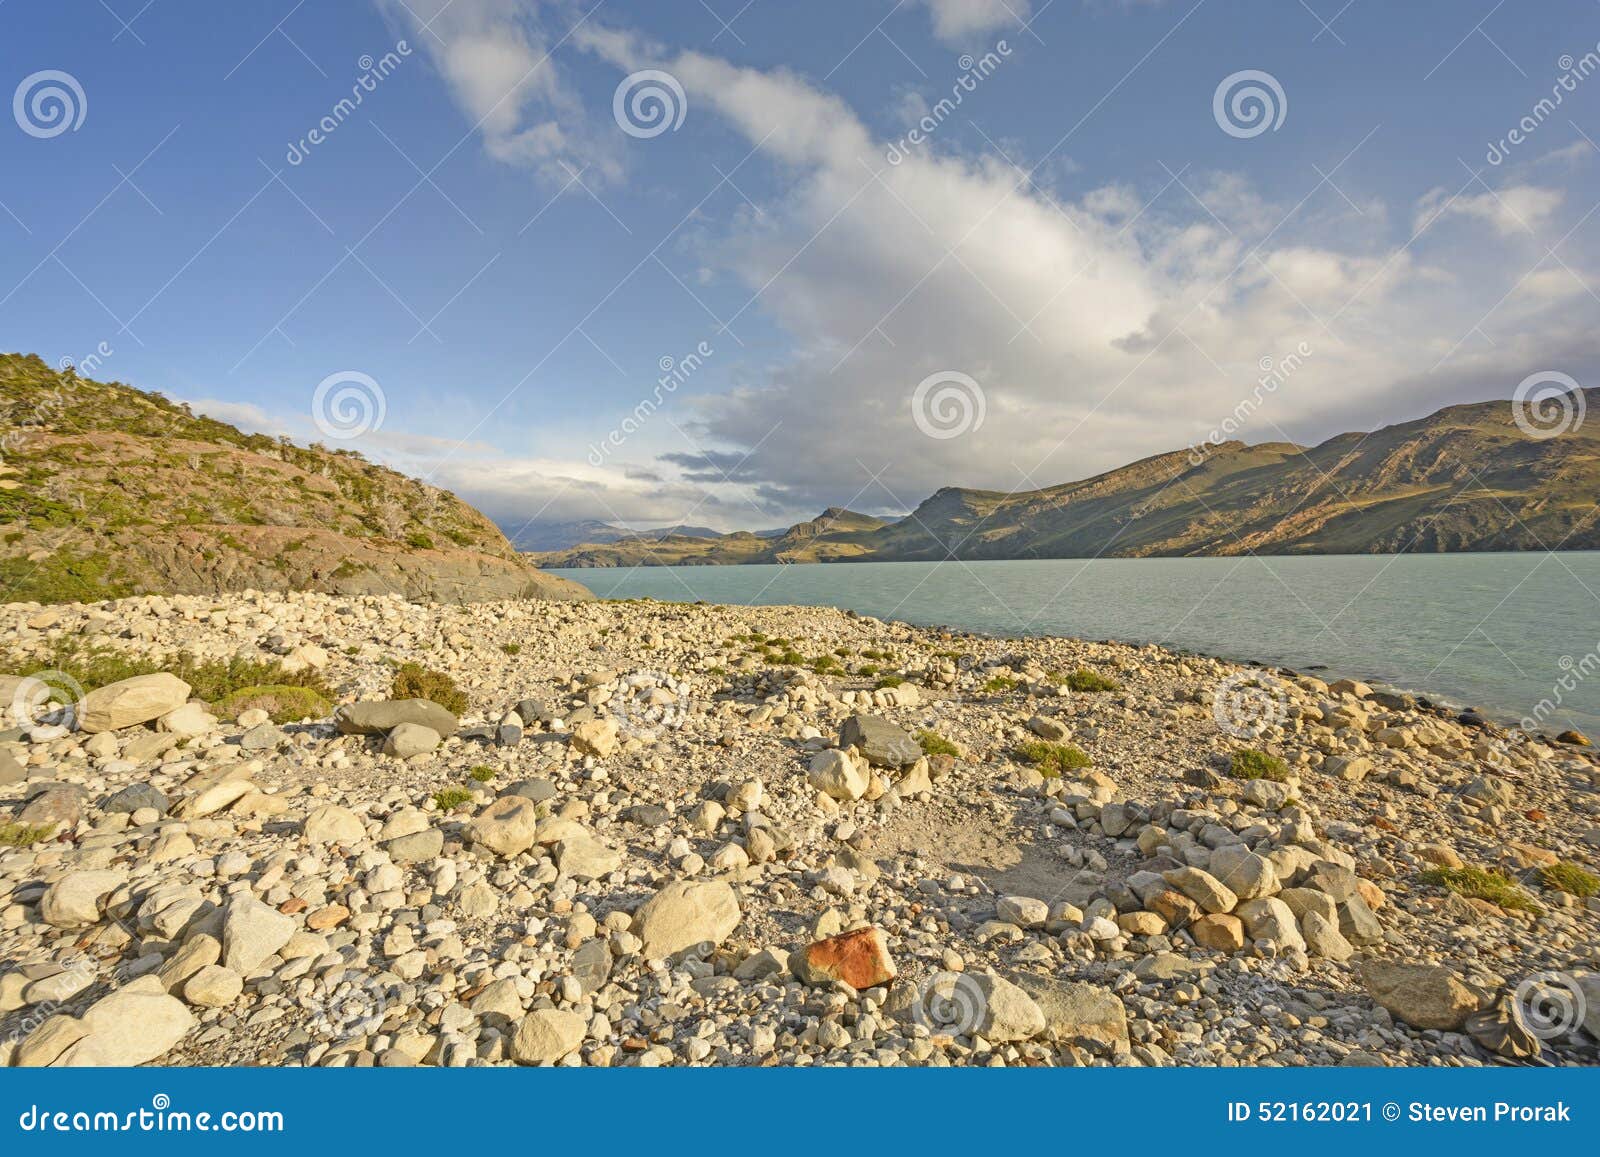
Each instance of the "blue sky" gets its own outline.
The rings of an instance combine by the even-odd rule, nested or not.
[[[1600,4],[1553,3],[1157,0],[703,0],[377,0],[331,4],[8,0],[0,8],[0,85],[23,102],[0,130],[0,347],[98,364],[94,375],[162,391],[250,427],[346,445],[460,492],[512,529],[531,519],[777,526],[838,502],[880,512],[905,510],[943,483],[1014,489],[1063,482],[1213,435],[1308,442],[1462,402],[1507,396],[1536,372],[1595,384],[1600,182]],[[313,406],[319,382],[381,393],[382,420],[352,437]],[[26,98],[70,75],[82,122],[65,130]],[[627,94],[654,84],[672,106],[666,128],[630,119]],[[1253,84],[1272,107],[1267,128],[1225,97]],[[690,367],[662,388],[663,359]]]

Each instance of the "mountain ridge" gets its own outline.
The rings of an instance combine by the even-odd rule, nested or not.
[[[1344,554],[1600,548],[1596,495],[1600,493],[1600,423],[1577,423],[1552,437],[1518,424],[1514,403],[1503,400],[1459,404],[1368,432],[1346,431],[1309,447],[1279,440],[1254,445],[1232,440],[1156,454],[1091,477],[1033,491],[1013,492],[942,486],[903,518],[874,526],[825,516],[790,528],[782,538],[764,545],[738,533],[713,540],[591,544],[534,556],[546,568],[655,565],[718,565],[746,562],[901,561],[1266,554]],[[1585,408],[1600,407],[1600,387],[1584,391]]]

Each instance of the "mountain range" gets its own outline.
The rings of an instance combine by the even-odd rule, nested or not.
[[[587,544],[533,556],[542,567],[584,567],[913,560],[1447,552],[1600,549],[1600,419],[1584,424],[1583,413],[1600,406],[1600,388],[1576,395],[1556,430],[1544,430],[1508,400],[1451,406],[1413,421],[1333,437],[1315,446],[1229,441],[1157,455],[1081,481],[1018,493],[951,487],[940,489],[905,517],[887,520],[835,508],[770,540],[743,531],[712,538],[681,536]]]

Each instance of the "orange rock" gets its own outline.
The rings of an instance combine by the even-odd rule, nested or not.
[[[342,905],[335,904],[323,908],[309,915],[306,920],[307,928],[314,931],[319,931],[338,927],[350,918],[351,913],[348,908]]]
[[[304,910],[308,905],[306,901],[300,897],[292,897],[279,906],[280,913],[292,915],[296,914]]]
[[[1375,883],[1364,878],[1357,878],[1355,887],[1362,898],[1373,911],[1381,909],[1385,902],[1385,895],[1380,887]]]
[[[810,944],[799,953],[796,969],[802,980],[815,985],[837,980],[859,990],[889,983],[898,973],[888,951],[884,932],[876,927],[865,927]]]

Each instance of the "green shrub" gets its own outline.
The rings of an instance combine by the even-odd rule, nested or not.
[[[468,706],[468,699],[449,676],[441,672],[426,668],[415,662],[408,662],[401,665],[395,674],[391,688],[391,699],[427,699],[439,704],[456,715],[464,714]]]
[[[407,545],[413,549],[424,550],[431,550],[435,547],[431,537],[425,533],[418,531],[408,533],[405,540]]]
[[[1013,691],[1017,685],[1015,679],[1002,675],[993,675],[982,685],[981,690],[989,694],[1004,694]]]
[[[1075,746],[1052,743],[1041,740],[1024,742],[1016,751],[1017,758],[1032,765],[1046,778],[1059,778],[1066,772],[1091,766],[1091,758]]]
[[[1088,668],[1080,668],[1065,677],[1064,681],[1071,691],[1085,693],[1121,691],[1122,685],[1117,680],[1104,676]]]
[[[917,734],[917,740],[925,755],[948,755],[957,757],[961,756],[961,748],[950,740],[930,730],[923,730]]]
[[[1229,773],[1235,778],[1242,780],[1265,779],[1281,783],[1290,781],[1289,769],[1283,760],[1268,753],[1255,749],[1244,749],[1233,754]]]
[[[515,643],[502,644],[501,649],[503,653],[509,656],[514,656],[520,653],[522,645]]]
[[[493,768],[483,765],[478,765],[471,768],[469,772],[470,778],[479,783],[486,783],[495,778],[496,772]]]
[[[436,791],[432,797],[439,811],[444,812],[449,812],[475,799],[473,794],[468,788],[453,786]]]
[[[332,713],[332,707],[328,700],[311,688],[285,685],[265,685],[242,688],[225,696],[213,705],[224,718],[236,718],[245,711],[258,708],[266,710],[273,722],[279,724],[295,722],[304,719],[320,719]]]
[[[30,659],[13,656],[0,662],[0,667],[24,675],[47,670],[63,671],[88,691],[136,676],[168,671],[189,684],[192,696],[214,705],[243,689],[294,687],[309,690],[324,700],[334,696],[320,672],[310,668],[289,672],[277,660],[260,660],[236,656],[228,660],[200,659],[189,653],[137,655],[74,639],[65,641],[43,657]]]
[[[1545,887],[1561,891],[1586,900],[1600,892],[1600,877],[1570,862],[1561,862],[1540,868],[1539,877]]]
[[[889,689],[898,687],[906,683],[906,679],[902,676],[890,674],[880,677],[875,684],[875,689]]]
[[[1536,913],[1543,911],[1518,884],[1505,874],[1496,870],[1473,867],[1431,869],[1421,874],[1423,882],[1439,886],[1464,897],[1484,900],[1507,910],[1518,910]]]
[[[0,824],[0,847],[26,847],[46,839],[56,827],[54,823],[35,826],[14,822]]]

